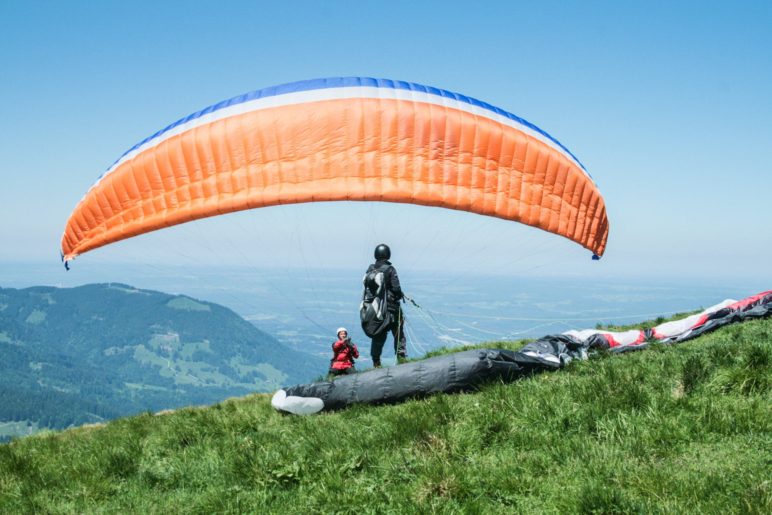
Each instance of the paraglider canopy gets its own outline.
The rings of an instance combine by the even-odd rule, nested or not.
[[[473,98],[419,84],[371,78],[352,77],[309,80],[259,90],[221,102],[175,122],[131,148],[112,165],[87,192],[68,219],[60,248],[66,262],[89,250],[153,230],[224,213],[267,206],[305,202],[347,200],[401,202],[456,209],[521,222],[568,238],[600,256],[604,252],[609,228],[603,197],[579,160],[551,135],[517,116]]]

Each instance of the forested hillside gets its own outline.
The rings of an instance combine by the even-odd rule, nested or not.
[[[153,411],[189,405],[210,404],[232,396],[275,389],[280,385],[309,380],[326,368],[317,358],[291,350],[223,306],[190,298],[134,288],[119,284],[100,284],[68,289],[37,287],[25,289],[0,289],[0,437],[33,431],[39,427],[59,428],[104,420],[148,410]]]

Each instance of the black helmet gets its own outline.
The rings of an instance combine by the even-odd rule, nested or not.
[[[391,255],[390,248],[385,244],[380,244],[375,248],[374,255],[375,259],[378,260],[389,259]]]

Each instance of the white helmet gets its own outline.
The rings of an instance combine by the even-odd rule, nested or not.
[[[347,335],[349,333],[345,327],[339,327],[336,332],[336,336],[340,334],[342,332],[346,332]]]

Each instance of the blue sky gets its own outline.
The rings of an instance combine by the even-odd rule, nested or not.
[[[451,270],[595,277],[691,277],[695,282],[749,280],[760,288],[771,288],[772,135],[772,2],[463,2],[33,2],[0,1],[0,179],[0,265],[23,261],[58,267],[59,238],[71,210],[95,179],[129,147],[177,119],[230,96],[285,82],[325,76],[371,76],[406,80],[441,87],[486,101],[529,120],[559,139],[585,164],[605,197],[612,227],[606,256],[597,264],[579,246],[509,222],[434,209],[388,205],[326,204],[264,209],[159,232],[86,254],[74,262],[78,282],[89,282],[88,268],[108,263],[247,263],[253,267],[286,266],[357,267],[368,262],[374,243],[388,241],[405,267],[426,268],[441,263]]]

